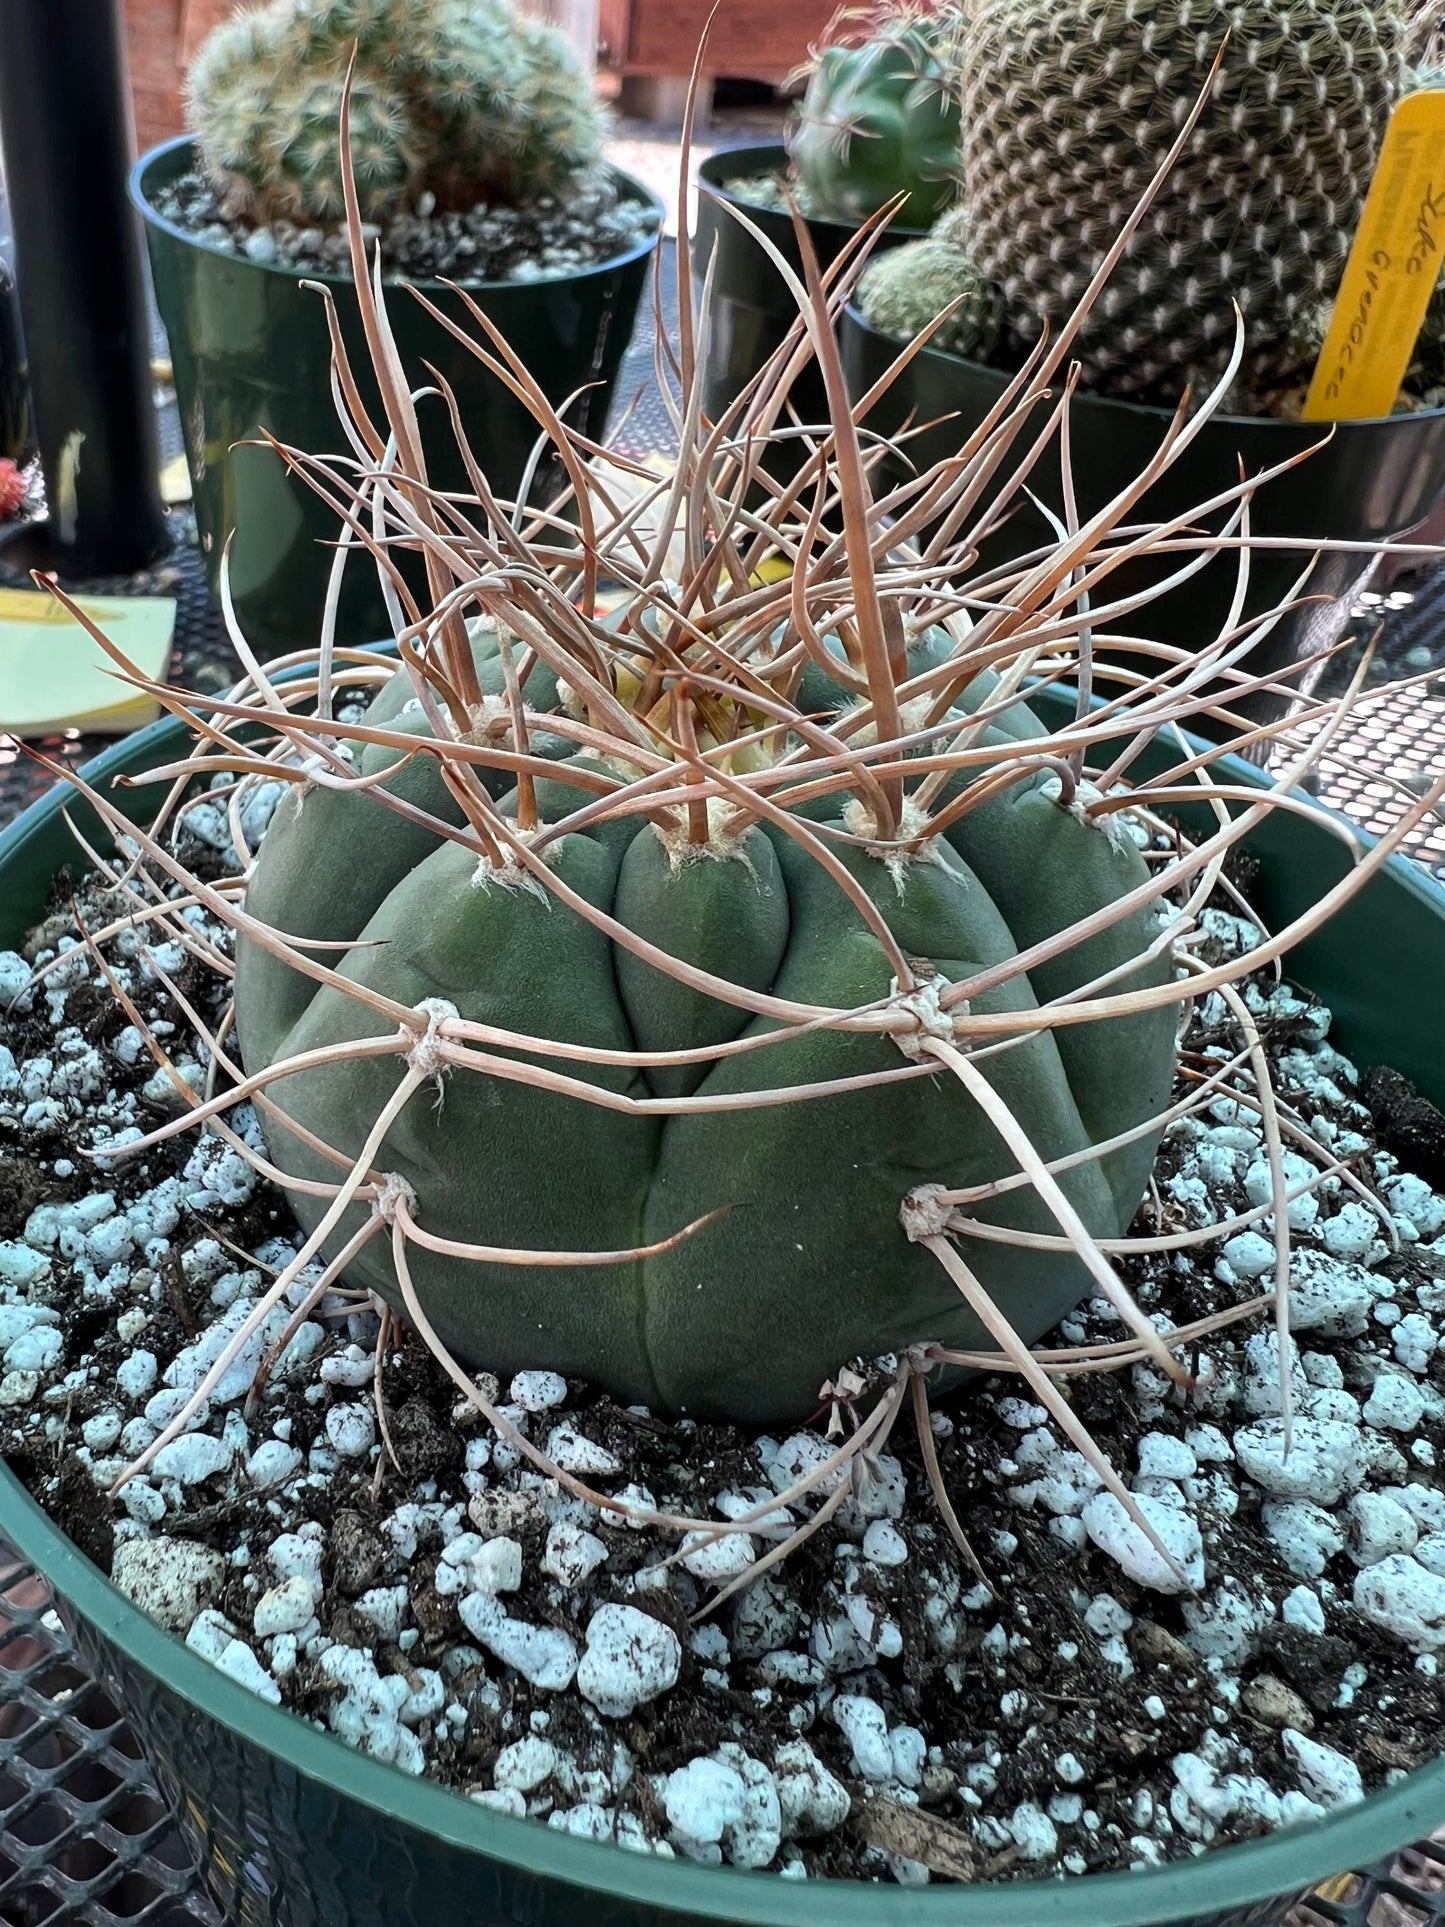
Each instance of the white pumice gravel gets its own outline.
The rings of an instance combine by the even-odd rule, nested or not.
[[[434,1776],[493,1808],[638,1851],[781,1872],[922,1883],[930,1868],[877,1842],[878,1815],[917,1809],[953,1834],[986,1879],[1144,1865],[1321,1816],[1434,1754],[1445,1726],[1445,1201],[1374,1143],[1352,1069],[1327,1041],[1328,1015],[1289,989],[1252,981],[1250,1007],[1288,1040],[1275,1054],[1281,1094],[1364,1187],[1331,1180],[1292,1208],[1289,1449],[1274,1338],[1259,1322],[1213,1333],[1187,1398],[1150,1369],[1070,1380],[1073,1408],[1101,1441],[1168,1559],[1014,1379],[975,1381],[932,1415],[942,1474],[992,1583],[982,1586],[953,1549],[906,1425],[859,1475],[806,1550],[719,1604],[718,1597],[826,1494],[783,1507],[777,1499],[836,1449],[824,1422],[763,1434],[619,1408],[538,1361],[487,1389],[521,1433],[610,1499],[597,1513],[488,1432],[412,1338],[392,1338],[378,1363],[376,1313],[336,1294],[312,1309],[249,1404],[254,1368],[308,1297],[304,1276],[183,1432],[111,1500],[115,1480],[175,1417],[296,1243],[290,1217],[218,1140],[175,1143],[98,1173],[90,1153],[163,1115],[143,1093],[155,1066],[127,1021],[81,1025],[94,967],[81,951],[38,993],[25,990],[31,961],[0,956],[0,1161],[23,1149],[39,1188],[13,1209],[0,1163],[0,1436],[9,1462],[128,1595],[230,1678],[404,1772]],[[1249,1108],[1223,1097],[1168,1131],[1156,1175],[1168,1222],[1208,1225],[1269,1201],[1262,1132]],[[1129,1284],[1162,1329],[1254,1295],[1274,1272],[1268,1223],[1188,1254],[1130,1260]],[[203,1065],[203,1049],[125,937],[110,960],[177,1054]],[[1122,1330],[1107,1302],[1090,1299],[1065,1322],[1063,1343],[1113,1343]],[[635,1517],[627,1505],[697,1518],[686,1541]],[[1206,1049],[1228,1054],[1227,1013],[1212,1011]],[[1209,926],[1218,941],[1245,942],[1248,925],[1228,916]],[[1293,1145],[1285,1173],[1299,1182],[1311,1158]],[[258,1145],[256,1116],[242,1106],[234,1126]]]

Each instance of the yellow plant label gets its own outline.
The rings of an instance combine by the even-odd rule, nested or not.
[[[1411,359],[1430,298],[1439,277],[1445,248],[1445,88],[1431,88],[1406,95],[1394,110],[1303,411],[1305,421],[1354,420],[1386,416],[1392,411]]]
[[[0,733],[37,737],[71,727],[119,735],[155,719],[159,711],[155,699],[120,680],[112,663],[84,627],[52,596],[41,590],[0,588]],[[177,606],[173,597],[85,598],[79,604],[145,677],[160,679],[169,663]]]

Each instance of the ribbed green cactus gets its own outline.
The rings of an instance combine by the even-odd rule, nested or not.
[[[1289,379],[1299,372],[1289,344],[1309,315],[1334,299],[1391,111],[1407,85],[1414,11],[1405,0],[1042,0],[989,0],[970,20],[965,52],[966,100],[963,149],[969,249],[976,266],[1002,289],[1012,330],[1024,340],[1066,318],[1171,145],[1221,46],[1225,54],[1213,102],[1103,296],[1081,343],[1089,382],[1110,392],[1177,397],[1186,380],[1219,371],[1233,342],[1235,303],[1248,331],[1244,379],[1249,386]]]
[[[364,214],[412,211],[424,194],[443,210],[492,201],[515,204],[564,190],[569,180],[601,157],[602,120],[589,83],[559,30],[516,13],[506,0],[277,0],[261,10],[242,12],[218,27],[203,45],[187,77],[187,108],[203,164],[231,214],[326,224],[342,214],[340,110],[348,64],[356,48],[350,156]]]
[[[247,913],[302,940],[342,943],[342,977],[413,1008],[433,999],[470,1020],[565,1043],[548,1068],[629,1099],[737,1097],[741,1108],[668,1116],[626,1114],[566,1094],[468,1072],[412,1099],[388,1135],[384,1162],[425,1200],[427,1232],[464,1243],[558,1251],[629,1248],[664,1240],[714,1208],[726,1214],[675,1249],[606,1269],[523,1267],[416,1249],[410,1269],[442,1340],[461,1357],[504,1373],[541,1362],[657,1407],[770,1421],[803,1416],[840,1365],[926,1340],[980,1346],[985,1334],[931,1257],[899,1231],[900,1200],[929,1178],[973,1184],[1014,1168],[992,1125],[952,1079],[906,1080],[803,1102],[751,1104],[763,1092],[905,1067],[889,1036],[821,1030],[720,1062],[645,1069],[587,1054],[697,1050],[777,1029],[776,1019],[725,1003],[654,966],[517,871],[490,867],[365,791],[292,790],[267,835],[246,898]],[[677,814],[625,814],[551,843],[546,861],[559,884],[668,956],[769,997],[844,1009],[890,997],[894,965],[836,880],[785,831],[765,821],[728,835],[715,807],[690,828]],[[1024,770],[1013,787],[961,818],[921,861],[898,862],[846,841],[860,822],[845,790],[799,805],[797,816],[824,824],[846,867],[923,975],[937,984],[998,965],[1147,882],[1134,844],[1061,804],[1057,778]],[[990,1077],[1046,1159],[1070,1158],[1155,1116],[1168,1099],[1175,1018],[1169,1008],[1025,1037],[990,1063]],[[236,1019],[248,1070],[390,1029],[348,989],[320,987],[245,937],[238,948]],[[362,1057],[284,1078],[265,1129],[274,1159],[295,1178],[333,1181],[337,1171],[286,1120],[352,1159],[399,1082],[395,1058]],[[1157,929],[1150,907],[979,997],[973,1012],[1028,1010],[1117,969],[1116,989],[1163,982],[1168,962],[1139,959]],[[1079,1258],[981,1243],[969,1258],[1026,1339],[1041,1335],[1089,1288]],[[1064,1192],[1097,1237],[1124,1231],[1145,1185],[1157,1138],[1151,1134],[1062,1174]],[[452,826],[464,821],[433,760],[355,742],[358,774],[396,767],[392,793]],[[365,722],[428,739],[431,729],[403,672],[377,695]],[[978,1217],[1037,1233],[1055,1228],[1052,1214],[1028,1188],[977,1208]],[[509,744],[495,631],[473,645],[493,721],[479,741]],[[987,730],[1000,759],[1024,756],[1042,727],[1017,704]],[[350,1278],[396,1298],[390,1249],[383,1239],[355,1259]],[[958,648],[946,631],[931,629],[909,651],[905,673],[919,675]],[[535,785],[541,819],[554,822],[582,799],[573,778]],[[815,716],[838,711],[841,687],[814,666],[797,697]],[[519,807],[506,770],[480,771],[514,822]],[[958,725],[996,686],[986,673],[967,690]],[[293,1194],[303,1225],[318,1223],[322,1201]],[[542,673],[528,704],[554,701],[556,680]],[[942,810],[965,786],[961,773],[933,801]],[[638,689],[621,663],[618,693]]]
[[[820,51],[787,144],[809,214],[852,223],[859,223],[900,194],[909,196],[895,220],[901,226],[927,229],[955,196],[959,172],[959,112],[956,49],[963,18],[957,4],[922,12],[912,5],[863,16],[861,25],[845,14],[837,37]]]
[[[1188,382],[1217,376],[1233,346],[1237,302],[1248,333],[1240,386],[1245,395],[1300,378],[1302,345],[1317,338],[1341,277],[1391,111],[1409,83],[1409,59],[1420,30],[1411,0],[983,0],[970,11],[961,49],[964,246],[971,276],[993,283],[1003,303],[1006,338],[1015,353],[1067,318],[1163,160],[1224,48],[1214,99],[1078,337],[1086,383],[1097,391],[1173,403]],[[938,264],[917,260],[934,288]]]

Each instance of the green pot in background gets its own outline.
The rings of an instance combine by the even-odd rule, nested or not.
[[[380,411],[350,278],[258,264],[200,240],[157,212],[152,196],[193,167],[194,142],[182,136],[141,159],[131,176],[131,196],[145,223],[157,301],[168,334],[207,580],[215,594],[225,540],[235,530],[228,569],[241,629],[263,657],[316,644],[339,518],[267,447],[235,447],[264,430],[304,452],[349,452],[332,402],[329,336],[323,299],[302,282],[321,282],[332,288],[351,365],[370,408]],[[628,253],[586,270],[522,281],[467,284],[469,292],[518,353],[554,405],[586,388],[567,416],[570,425],[599,438],[660,232],[662,205],[641,183],[618,173],[625,194],[655,209],[658,232]],[[387,312],[413,387],[428,382],[428,362],[453,385],[474,452],[497,495],[511,497],[521,485],[539,430],[532,414],[405,290],[388,287]],[[347,565],[338,618],[337,641],[359,645],[391,633],[374,566],[363,554]],[[443,401],[421,403],[431,482],[444,489],[470,489]],[[459,297],[437,281],[416,284],[472,334],[480,332]],[[541,503],[559,490],[562,468],[544,460],[530,499]]]
[[[1259,614],[1284,601],[1310,561],[1311,543],[1336,539],[1381,544],[1419,527],[1445,495],[1445,408],[1370,420],[1325,424],[1217,415],[1126,518],[1129,523],[1169,520],[1239,483],[1241,467],[1250,475],[1311,450],[1319,451],[1255,493],[1251,511],[1251,535],[1294,539],[1298,548],[1251,553],[1246,615]],[[952,454],[993,408],[1012,377],[998,370],[928,346],[918,353],[866,418],[869,429],[893,437],[908,419],[934,424],[909,439],[909,458],[921,471]],[[1142,474],[1163,441],[1172,415],[1158,408],[1076,392],[1070,411],[1071,452],[1079,515],[1085,520]],[[1244,665],[1253,673],[1278,673],[1341,640],[1350,628],[1352,604],[1377,576],[1378,554],[1320,554],[1304,591],[1316,600],[1281,619]],[[1238,565],[1238,551],[1220,553],[1193,579],[1119,622],[1119,631],[1194,650],[1216,639],[1231,604]],[[839,331],[851,394],[860,396],[888,367],[903,346],[848,307]],[[1000,532],[983,543],[976,574],[1056,539],[1048,522],[1025,496]],[[1120,597],[1159,581],[1189,562],[1185,553],[1121,567],[1108,580]],[[1057,435],[1027,481],[1055,513],[1064,517]],[[1285,713],[1289,699],[1261,694],[1239,705],[1261,722]],[[1319,675],[1316,670],[1295,684],[1306,692]],[[1208,522],[1217,530],[1227,518],[1218,511]],[[900,461],[891,466],[895,480],[905,473]]]
[[[0,1534],[49,1578],[63,1617],[156,1763],[227,1919],[263,1927],[667,1927],[733,1922],[775,1927],[1078,1927],[1276,1927],[1298,1896],[1335,1872],[1369,1865],[1433,1831],[1445,1815],[1445,1758],[1321,1822],[1154,1870],[1059,1880],[910,1889],[855,1883],[793,1881],[635,1854],[504,1816],[370,1758],[254,1695],[191,1652],[132,1605],[0,1467]],[[1287,955],[1288,973],[1328,1001],[1336,1017],[1331,1037],[1363,1066],[1387,1063],[1405,1071],[1436,1104],[1445,1104],[1445,1018],[1438,992],[1438,961],[1445,938],[1445,893],[1412,864],[1394,858],[1327,926]],[[94,813],[61,784],[0,835],[0,947],[16,943],[45,910],[56,873],[78,853],[60,812],[71,807],[85,836],[107,843]],[[1324,823],[1276,812],[1247,841],[1259,867],[1252,895],[1263,919],[1277,928],[1345,876],[1349,854]],[[174,760],[189,738],[169,719],[125,741],[88,767],[89,780],[141,822],[161,800],[163,785],[122,791],[119,779]],[[1216,761],[1221,781],[1259,785],[1257,772],[1229,757]],[[1056,692],[1033,699],[1053,726],[1072,712]],[[1145,774],[1177,756],[1168,747],[1141,759]]]
[[[699,289],[712,259],[713,305],[704,380],[704,409],[715,420],[771,357],[798,316],[798,306],[776,266],[759,242],[728,210],[737,207],[766,235],[801,279],[803,270],[797,238],[789,213],[751,203],[729,189],[728,182],[786,170],[789,155],[782,142],[738,147],[711,154],[699,165],[696,228],[692,246],[693,266]],[[805,222],[821,268],[829,266],[856,231],[854,225],[811,217]],[[791,390],[794,407],[805,422],[823,421],[827,413],[823,383],[815,364],[808,365]],[[921,237],[916,230],[891,227],[880,232],[874,244],[875,253]]]

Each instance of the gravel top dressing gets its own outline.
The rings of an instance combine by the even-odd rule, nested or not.
[[[1445,1647],[1445,1200],[1380,1146],[1421,1122],[1400,1079],[1371,1081],[1374,1120],[1317,1004],[1262,972],[1244,991],[1266,1041],[1286,1124],[1291,1226],[1293,1443],[1285,1450],[1276,1339],[1262,1316],[1220,1328],[1188,1357],[1197,1387],[1186,1399],[1150,1366],[1068,1379],[1074,1410],[1102,1443],[1193,1588],[1191,1593],[1014,1379],[976,1381],[932,1414],[942,1478],[991,1583],[982,1584],[953,1546],[908,1425],[861,1469],[841,1510],[789,1558],[711,1612],[710,1602],[825,1493],[739,1537],[685,1541],[572,1498],[488,1430],[415,1337],[387,1336],[369,1302],[333,1293],[302,1318],[285,1307],[236,1361],[198,1422],[112,1497],[116,1477],[175,1414],[300,1238],[284,1200],[219,1139],[187,1134],[129,1161],[94,1162],[95,1148],[152,1129],[180,1104],[76,930],[68,885],[23,955],[0,954],[0,1425],[11,1466],[119,1587],[228,1675],[372,1754],[508,1812],[643,1851],[814,1877],[998,1879],[1145,1865],[1314,1819],[1432,1757],[1445,1727],[1438,1656]],[[538,1360],[491,1395],[526,1437],[621,1502],[738,1519],[831,1453],[852,1416],[835,1408],[786,1438],[622,1409]],[[1135,1232],[1158,1237],[1268,1206],[1271,1182],[1256,1113],[1222,1096],[1169,1129]],[[1219,1239],[1125,1261],[1125,1279],[1163,1331],[1257,1297],[1274,1270],[1272,1226],[1264,1215]],[[177,943],[123,933],[102,945],[111,973],[196,1088],[204,1056],[154,964],[213,1018],[215,978]],[[1182,1063],[1195,1076],[1240,1049],[1229,1007],[1213,994],[1196,1011]],[[212,878],[226,874],[224,811],[203,802],[181,831],[187,859]],[[1111,1307],[1091,1300],[1049,1342],[1085,1347],[1125,1336]],[[1213,909],[1202,956],[1217,959],[1255,940],[1247,921]],[[88,885],[76,900],[90,930],[126,909]],[[272,784],[246,806],[253,841],[276,797]],[[230,939],[193,908],[185,920],[223,950]],[[256,1118],[243,1107],[232,1121],[259,1148]],[[65,956],[31,988],[31,966]]]
[[[379,238],[387,279],[453,279],[469,283],[530,280],[585,271],[633,251],[653,234],[658,216],[651,206],[622,194],[612,174],[600,172],[583,177],[566,201],[548,195],[525,207],[479,205],[467,211],[436,213],[424,206],[363,230],[368,238]],[[217,247],[259,265],[349,277],[352,270],[346,231],[279,222],[262,226],[224,214],[212,185],[196,170],[147,191],[154,210],[208,246]]]

